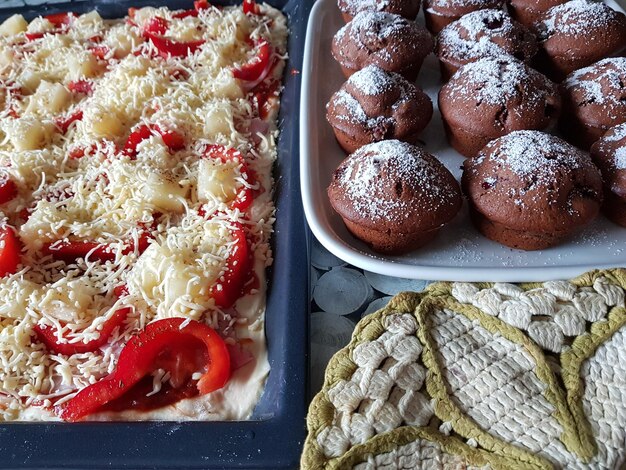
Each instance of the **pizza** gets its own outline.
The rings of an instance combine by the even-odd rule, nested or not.
[[[287,21],[279,10],[247,0],[242,5],[221,8],[200,0],[191,9],[172,11],[165,7],[130,9],[126,18],[107,21],[95,11],[85,14],[61,13],[28,21],[16,14],[0,24],[0,346],[0,421],[83,420],[237,420],[249,417],[262,392],[269,369],[264,332],[266,268],[273,262],[269,242],[274,219],[272,167],[276,157],[277,115],[282,74],[286,57]]]

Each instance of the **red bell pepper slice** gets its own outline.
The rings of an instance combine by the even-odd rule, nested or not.
[[[98,46],[93,46],[89,48],[89,50],[92,54],[94,56],[99,59],[103,60],[105,60],[111,49],[106,46],[100,45],[96,45]]]
[[[76,17],[74,13],[70,12],[63,12],[61,13],[53,14],[45,16],[44,18],[54,25],[56,26],[69,25],[73,20]]]
[[[93,143],[87,147],[79,146],[69,149],[68,154],[68,158],[76,160],[83,158],[87,152],[94,153],[97,149],[97,143]]]
[[[0,174],[0,204],[4,204],[12,200],[16,197],[18,193],[18,189],[16,183],[6,174]]]
[[[86,258],[90,252],[89,260],[111,261],[115,260],[116,255],[108,244],[86,241],[65,241],[61,242],[44,243],[42,251],[43,255],[50,255],[56,260],[61,260],[67,262],[73,262],[80,258]]]
[[[253,92],[259,116],[262,120],[266,120],[273,109],[273,105],[271,101],[271,97],[277,97],[280,84],[278,81],[273,81],[267,84],[264,83],[256,88]]]
[[[256,4],[255,0],[243,0],[243,2],[242,6],[244,14],[250,14],[259,15],[260,13],[260,9],[258,5]]]
[[[73,122],[82,120],[83,116],[83,113],[81,109],[75,111],[68,116],[64,117],[60,117],[55,120],[55,124],[58,128],[61,133],[65,134]]]
[[[179,12],[172,15],[173,19],[183,19],[187,17],[197,17],[198,15],[198,11],[196,10],[186,10]]]
[[[185,57],[196,52],[205,42],[204,40],[185,42],[178,42],[158,36],[149,32],[145,32],[144,34],[154,45],[158,51],[160,56],[164,58],[173,57]]]
[[[120,285],[119,285],[114,288],[114,294],[117,298],[121,298],[129,295],[128,287],[124,284]]]
[[[114,312],[112,316],[104,322],[100,330],[100,336],[86,343],[82,342],[71,343],[65,342],[60,342],[54,328],[50,326],[38,324],[34,326],[34,330],[39,341],[46,345],[47,349],[57,354],[72,355],[93,352],[97,350],[108,342],[115,329],[122,326],[133,309],[129,307],[124,307]]]
[[[206,394],[222,388],[230,379],[230,357],[224,341],[213,329],[202,323],[181,318],[170,318],[148,324],[144,330],[132,337],[121,351],[116,368],[111,374],[98,382],[81,390],[75,397],[59,407],[60,417],[67,421],[74,422],[96,411],[104,405],[122,396],[151,372],[159,368],[167,368],[174,376],[177,371],[173,370],[177,350],[184,350],[186,345],[193,343],[201,345],[207,361],[206,370],[197,383],[197,388],[200,394]]]
[[[216,306],[224,309],[229,308],[242,296],[245,284],[250,274],[251,267],[251,260],[249,254],[249,249],[245,231],[243,227],[240,223],[234,223],[233,237],[234,241],[233,248],[227,261],[223,276],[210,288],[210,295],[215,301]]]
[[[81,79],[82,80],[72,81],[68,84],[68,89],[73,93],[89,95],[93,92],[93,82],[89,80],[85,80]]]
[[[148,22],[144,27],[144,33],[149,33],[159,35],[165,34],[169,27],[169,23],[166,19],[159,16],[154,16],[156,17],[151,18]]]
[[[183,135],[176,131],[162,128],[158,126],[155,126],[155,130],[161,135],[163,141],[170,151],[175,151],[183,149],[185,146],[185,140]]]
[[[8,275],[16,273],[20,263],[21,243],[12,226],[6,225],[0,228],[0,277],[4,277]]]
[[[29,33],[25,33],[26,39],[30,41],[42,38],[47,34],[57,35],[64,32],[67,28],[63,27],[70,25],[73,19],[77,16],[70,12],[68,13],[61,13],[49,15],[44,18],[58,28],[51,31],[43,32]]]
[[[56,260],[61,260],[70,263],[75,261],[80,258],[86,258],[90,261],[95,260],[103,261],[103,262],[116,260],[116,253],[110,244],[87,241],[74,241],[70,240],[68,241],[45,243],[42,248],[43,255],[50,255]],[[146,228],[142,226],[142,230],[138,237],[137,250],[141,255],[148,247],[152,239],[152,235]],[[122,254],[127,255],[135,251],[135,243],[132,241],[122,248]]]
[[[152,130],[148,125],[142,124],[137,128],[130,134],[122,151],[124,154],[133,157],[137,154],[137,145],[144,140],[149,138],[152,134]]]
[[[176,151],[185,147],[185,140],[182,134],[178,133],[177,131],[166,129],[156,125],[150,125],[142,124],[132,132],[128,138],[123,150],[124,154],[132,158],[136,156],[139,143],[156,133],[160,135],[163,141],[170,151]]]
[[[246,81],[255,82],[261,79],[262,75],[267,75],[271,57],[271,47],[267,41],[263,40],[257,44],[257,54],[251,61],[239,68],[234,68],[232,71],[235,78]]]
[[[206,157],[219,160],[224,163],[232,161],[240,164],[240,172],[243,178],[249,185],[253,185],[253,173],[249,170],[245,161],[242,157],[240,152],[234,149],[227,149],[221,145],[208,145],[203,155]],[[253,189],[245,185],[239,191],[235,199],[231,204],[232,209],[238,209],[242,212],[248,209],[254,200],[254,193]]]
[[[202,10],[207,9],[211,7],[211,4],[206,0],[195,0],[194,3],[194,9],[198,12]]]

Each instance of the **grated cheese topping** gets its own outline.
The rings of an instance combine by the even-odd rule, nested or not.
[[[276,64],[263,83],[280,81],[286,55],[286,20],[280,12],[264,4],[260,15],[245,15],[241,7],[207,8],[194,17],[176,18],[169,9],[147,7],[135,11],[132,18],[107,21],[94,12],[72,17],[67,25],[56,26],[43,17],[29,22],[17,14],[0,24],[0,164],[4,177],[17,184],[18,196],[0,206],[0,219],[14,227],[23,247],[19,272],[0,279],[0,420],[20,420],[33,405],[46,409],[71,399],[77,392],[113,371],[120,351],[134,332],[157,319],[181,317],[205,322],[234,344],[249,337],[247,325],[262,326],[264,307],[246,311],[247,301],[223,312],[209,295],[212,286],[221,284],[235,241],[232,234],[236,223],[244,226],[255,261],[255,271],[262,280],[264,268],[273,262],[269,243],[274,217],[271,171],[276,154],[278,92],[269,99],[274,111],[268,115],[259,113],[259,103],[232,71],[254,60],[258,41],[268,41]],[[66,356],[52,353],[36,339],[34,325],[51,326],[60,342],[79,343],[99,338],[101,327],[119,308],[132,306],[128,319],[97,352]],[[144,38],[143,31],[156,16],[165,19],[169,25],[162,37],[175,42],[205,41],[198,49],[184,57],[162,57],[153,42]],[[46,245],[58,247],[69,241],[104,243],[114,255],[114,260],[100,261],[89,256],[71,261],[56,260],[45,251]],[[207,163],[206,148],[212,144],[239,151],[243,161]],[[245,213],[232,206],[240,188],[254,189],[255,200]],[[134,154],[122,151],[131,133],[149,125],[152,134],[137,144]],[[161,131],[174,132],[184,138],[184,148],[169,149]],[[165,370],[154,371],[154,395],[170,377]],[[141,253],[138,247],[147,230],[151,233],[150,245]],[[118,298],[113,289],[124,285],[129,294]],[[250,294],[264,299],[264,289],[255,289]],[[55,419],[51,413],[42,413],[42,419]]]

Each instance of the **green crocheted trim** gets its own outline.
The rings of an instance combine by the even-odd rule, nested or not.
[[[549,386],[546,392],[546,398],[552,403],[551,397],[547,393],[557,386],[554,380],[546,380],[549,370],[545,361],[538,361],[537,356],[541,354],[533,344],[521,332],[498,319],[485,314],[473,306],[458,303],[451,295],[444,295],[445,289],[450,285],[441,284],[433,290],[441,289],[436,297],[426,297],[418,308],[416,314],[419,326],[417,334],[424,347],[422,354],[422,360],[429,371],[426,381],[427,391],[435,400],[435,413],[440,419],[450,422],[455,432],[467,438],[475,439],[482,448],[513,459],[516,463],[513,468],[552,468],[551,464],[546,460],[494,436],[481,428],[452,401],[448,392],[448,387],[436,354],[436,347],[430,333],[429,315],[435,311],[440,311],[445,308],[462,315],[473,321],[477,320],[482,327],[493,333],[499,333],[508,340],[527,347],[537,364],[537,376]]]
[[[443,453],[458,456],[465,460],[464,464],[475,466],[484,466],[488,465],[493,468],[515,469],[515,462],[505,457],[479,449],[471,447],[457,438],[445,435],[440,432],[430,428],[400,427],[388,433],[374,436],[365,444],[353,447],[343,456],[330,462],[326,469],[350,468],[367,460],[368,455],[378,455],[390,452],[419,439],[438,444]]]
[[[607,341],[618,331],[626,325],[626,309],[622,307],[615,307],[610,310],[606,321],[598,322],[593,324],[589,333],[580,336],[575,339],[570,349],[561,355],[561,364],[562,368],[561,375],[567,394],[567,402],[577,426],[580,438],[584,445],[596,451],[596,444],[591,426],[583,410],[582,401],[584,393],[584,383],[580,376],[582,364],[594,355],[598,347]],[[604,277],[612,284],[617,285],[626,291],[626,270],[613,270],[603,272],[597,271],[581,277],[574,282],[577,286],[592,286],[599,277]]]
[[[329,459],[325,456],[315,439],[321,430],[332,423],[335,410],[328,398],[327,392],[340,380],[348,380],[353,374],[357,367],[350,358],[353,349],[360,343],[377,339],[385,330],[383,324],[386,316],[399,313],[415,313],[423,295],[412,293],[402,293],[392,299],[385,308],[365,318],[357,325],[350,344],[337,353],[328,364],[323,389],[312,401],[307,419],[308,436],[305,442],[301,462],[301,469],[333,469],[350,467],[366,459],[367,455],[376,455],[389,452],[400,446],[408,444],[417,439],[425,439],[438,444],[444,452],[463,457],[469,465],[478,466],[490,465],[493,469],[535,469],[550,468],[550,465],[531,455],[527,459],[516,456],[512,458],[472,447],[455,437],[445,435],[433,429],[412,427],[400,427],[388,433],[375,436],[366,443],[352,447],[348,452],[339,458]],[[538,464],[527,465],[535,460]]]
[[[524,347],[536,362],[536,374],[546,385],[545,397],[555,408],[554,416],[563,427],[562,441],[569,450],[575,453],[584,461],[588,461],[596,452],[591,428],[582,410],[583,385],[579,377],[580,367],[585,360],[593,355],[598,346],[608,339],[626,323],[626,308],[614,308],[609,312],[608,320],[592,325],[591,332],[576,338],[570,350],[562,354],[563,378],[567,394],[557,385],[556,377],[547,364],[542,350],[521,331],[494,317],[487,315],[475,307],[457,302],[451,295],[452,283],[437,283],[430,285],[423,294],[403,293],[393,298],[386,307],[360,321],[349,345],[334,356],[327,368],[323,390],[312,401],[307,420],[309,434],[305,443],[301,464],[303,469],[344,468],[360,462],[371,454],[375,455],[391,451],[416,439],[424,439],[438,443],[446,453],[462,456],[469,465],[481,466],[487,463],[496,469],[553,468],[550,462],[493,436],[480,428],[455,405],[447,394],[446,384],[436,357],[435,348],[428,329],[428,314],[435,309],[447,309],[462,314],[472,321],[478,321],[482,327]],[[457,438],[444,435],[434,429],[410,427],[402,427],[388,433],[375,436],[367,442],[352,448],[340,458],[328,459],[315,440],[322,429],[332,424],[336,412],[326,393],[340,380],[348,380],[357,368],[350,358],[355,347],[362,342],[375,340],[385,331],[383,318],[393,313],[413,313],[418,321],[417,335],[423,345],[422,360],[427,368],[426,389],[433,398],[436,416],[451,423],[458,434],[468,439],[472,438],[486,450],[472,448]],[[580,287],[592,285],[601,276],[626,290],[626,270],[593,271],[570,282]],[[542,283],[529,283],[519,286],[526,291],[540,287]],[[479,289],[493,288],[493,283],[475,283]]]
[[[389,304],[379,311],[364,318],[357,324],[350,344],[334,355],[327,366],[323,388],[312,400],[307,418],[308,435],[304,445],[301,461],[302,470],[331,468],[343,459],[328,459],[324,454],[318,444],[316,438],[323,428],[330,425],[333,421],[335,410],[328,398],[328,391],[340,380],[348,380],[354,373],[358,366],[350,359],[353,349],[362,342],[374,340],[381,336],[385,329],[383,325],[384,318],[390,314],[400,312],[413,313],[421,301],[422,295],[415,293],[401,293],[390,300]],[[374,445],[370,445],[371,440],[362,446],[364,453],[378,453],[378,449]]]

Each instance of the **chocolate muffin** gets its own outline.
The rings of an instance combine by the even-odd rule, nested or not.
[[[597,216],[602,202],[602,179],[599,171],[585,152],[579,150],[557,137],[537,131],[517,131],[491,142],[475,157],[465,161],[462,182],[463,190],[469,202],[472,220],[480,232],[488,238],[510,247],[526,250],[544,249],[559,243]]]
[[[348,22],[352,20],[354,16],[363,11],[376,11],[390,13],[399,15],[411,20],[415,20],[420,8],[420,0],[338,0],[338,6],[341,12],[345,21]]]
[[[626,123],[611,129],[591,147],[591,155],[594,162],[599,168],[602,174],[604,186],[604,198],[603,211],[610,220],[626,228]]]
[[[426,26],[428,30],[435,34],[441,31],[447,25],[467,14],[471,12],[483,9],[501,9],[504,4],[504,0],[424,0],[424,13]]]
[[[354,236],[368,244],[377,252],[389,254],[398,254],[417,249],[433,239],[443,225],[453,219],[463,205],[459,186],[452,174],[434,157],[419,147],[396,140],[389,140],[366,145],[346,158],[334,172],[328,193],[332,207],[342,218],[347,228]]]
[[[512,20],[507,13],[502,10],[486,9],[470,13],[445,27],[437,37],[435,52],[439,59],[443,81],[447,81],[461,66],[484,57],[500,57],[504,55],[510,55],[528,64],[537,52],[536,38],[527,28]]]
[[[555,124],[561,107],[561,102],[557,86],[538,72],[532,69],[510,56],[504,56],[500,58],[483,58],[461,67],[448,83],[441,88],[439,95],[439,106],[449,143],[459,152],[466,157],[472,157],[491,140],[516,130],[531,129],[539,130],[548,128]]]
[[[560,81],[573,71],[592,64],[599,60],[613,55],[617,55],[626,49],[626,15],[611,8],[604,3],[585,0],[573,0],[549,9],[543,17],[533,27],[538,36],[540,49],[537,55],[536,62],[537,68],[553,80]]]
[[[546,11],[553,7],[564,3],[569,0],[507,0],[508,9],[513,19],[527,27],[532,27],[535,22],[539,21]]]
[[[568,141],[586,150],[609,129],[619,124],[626,122],[626,58],[619,57],[602,60],[593,65],[574,72],[568,76],[562,86],[563,112],[560,122],[560,129]]]
[[[433,113],[432,104],[428,96],[420,89],[398,74],[385,71],[374,65],[370,65],[352,75],[339,91],[334,94],[327,106],[327,119],[333,128],[338,142],[346,152],[351,153],[364,145],[386,139],[396,139],[413,143],[417,142],[419,133],[428,125]]]
[[[433,51],[434,44],[432,36],[421,26],[400,16],[382,12],[370,12],[366,11],[357,14],[352,21],[343,27],[335,36],[332,43],[332,54],[342,67],[344,74],[348,77],[368,65],[373,64],[385,70],[399,73],[410,81],[415,81],[425,57]]]

